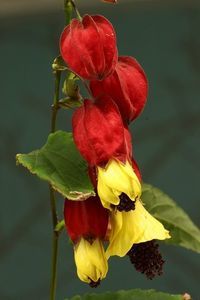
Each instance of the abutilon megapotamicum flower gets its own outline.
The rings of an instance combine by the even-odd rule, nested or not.
[[[102,81],[94,80],[90,82],[90,88],[94,96],[97,97],[104,94],[110,96],[113,100],[117,104],[121,114],[124,121],[129,123],[135,119],[141,112],[146,102],[147,98],[148,88],[148,84],[146,76],[144,71],[138,62],[134,58],[125,56],[120,56],[114,72],[103,80]]]
[[[116,206],[120,204],[121,198],[126,198],[130,201],[135,201],[135,199],[141,195],[141,185],[132,167],[131,156],[131,139],[129,131],[123,122],[117,106],[110,97],[106,96],[97,98],[94,102],[90,100],[85,100],[84,105],[74,112],[72,123],[73,127],[73,134],[75,143],[80,152],[88,163],[90,167],[96,167],[97,183],[97,191],[103,205],[105,207],[112,210],[112,206]]]
[[[83,201],[74,201],[66,199],[64,209],[64,216],[66,228],[69,235],[74,245],[74,256],[77,269],[77,274],[80,279],[85,282],[90,284],[91,287],[96,287],[100,282],[106,275],[108,270],[108,266],[106,257],[105,252],[103,246],[103,242],[106,238],[106,234],[108,226],[108,210],[102,207],[99,197],[97,196],[91,197]]]
[[[64,30],[61,35],[60,42],[60,49],[62,57],[70,69],[79,76],[87,80],[98,79],[102,79],[109,75],[114,71],[118,57],[116,43],[116,36],[112,24],[107,19],[100,15],[91,16],[85,15],[81,21],[74,19],[71,22]]]
[[[111,256],[117,255],[121,257],[125,256],[129,251],[136,244],[144,243],[155,239],[162,240],[170,238],[169,233],[159,221],[149,214],[143,205],[140,199],[136,199],[135,204],[134,210],[120,212],[116,210],[112,212],[110,222],[111,226],[111,230],[109,240],[109,245],[106,252],[107,259]]]
[[[84,105],[75,112],[73,118],[73,132],[75,144],[89,165],[91,179],[104,207],[110,211],[110,232],[108,237],[109,243],[106,253],[107,260],[110,256],[117,255],[123,258],[136,245],[154,240],[154,239],[163,240],[169,238],[169,233],[160,222],[150,215],[144,207],[140,199],[141,193],[141,186],[139,178],[139,171],[132,157],[131,137],[127,127],[124,125],[118,107],[110,97],[104,95],[94,100],[94,102],[90,100],[85,100]],[[160,269],[157,267],[157,274],[160,274]],[[146,274],[150,274],[149,268]],[[151,273],[156,274],[156,271]]]

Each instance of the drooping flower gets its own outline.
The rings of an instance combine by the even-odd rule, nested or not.
[[[163,240],[171,237],[170,236],[169,233],[159,221],[149,214],[142,204],[140,199],[135,200],[135,209],[128,212],[121,212],[117,210],[112,212],[110,220],[111,230],[109,238],[109,245],[106,251],[107,258],[116,255],[122,257],[126,255],[132,247],[136,244],[142,243],[156,239],[159,240]]]
[[[92,287],[96,287],[100,282],[106,276],[108,269],[108,265],[103,246],[103,242],[106,238],[106,234],[108,226],[108,211],[102,206],[99,198],[96,196],[83,201],[74,201],[66,199],[64,209],[64,216],[66,228],[69,235],[74,245],[74,256],[77,269],[77,274],[80,279],[81,280],[87,283]]]
[[[114,73],[109,76],[102,81],[94,80],[90,82],[90,88],[95,98],[97,96],[105,94],[110,96],[115,102],[117,104],[121,114],[124,121],[129,123],[135,119],[141,112],[145,104],[147,99],[148,85],[146,76],[141,66],[133,57],[120,56]]]
[[[87,80],[98,79],[96,80],[102,79],[109,75],[113,72],[117,62],[118,57],[116,43],[116,37],[114,29],[111,23],[104,17],[100,15],[91,16],[86,14],[81,21],[74,19],[71,22],[64,30],[61,35],[60,42],[60,49],[62,57],[71,70],[79,76]]]
[[[128,129],[124,124],[116,104],[107,96],[97,98],[94,103],[90,100],[85,100],[84,105],[75,112],[73,118],[73,134],[76,145],[82,155],[86,160],[90,167],[95,167],[97,179],[97,191],[103,205],[105,207],[112,210],[113,206],[117,206],[126,199],[128,201],[128,205],[141,195],[141,185],[132,166],[132,156],[131,138]]]
[[[103,206],[109,209],[111,208],[110,205],[119,206],[118,208],[122,207],[122,206],[125,201],[127,205],[124,206],[124,210],[134,209],[134,206],[131,207],[130,205],[134,205],[134,201],[141,195],[141,185],[131,165],[128,160],[124,163],[121,162],[114,159],[111,159],[104,168],[100,167],[97,168],[98,176],[97,186],[98,194],[102,202]]]

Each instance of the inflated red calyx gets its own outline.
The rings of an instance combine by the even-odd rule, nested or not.
[[[76,110],[73,116],[72,122],[74,142],[82,155],[88,163],[90,165],[105,165],[110,159],[115,158],[125,162],[131,151],[131,138],[127,128],[124,125],[117,106],[109,96],[103,95],[105,96],[97,98],[94,102],[90,100],[85,100],[84,105]]]
[[[62,57],[71,70],[79,76],[87,80],[95,79],[100,80],[111,74],[114,70],[117,62],[118,56],[116,42],[116,37],[114,29],[111,23],[104,17],[100,15],[91,16],[85,15],[81,21],[74,19],[71,22],[64,30],[61,35],[60,42],[60,50]]]
[[[90,84],[90,88],[94,97],[105,94],[109,95],[115,102],[117,104],[121,114],[124,121],[129,123],[137,117],[141,112],[146,102],[147,98],[148,88],[148,84],[146,76],[142,68],[138,62],[134,58],[130,57],[123,56],[118,58],[119,59],[114,72],[108,77],[101,81],[93,80]]]
[[[81,237],[87,239],[90,243],[96,238],[104,239],[106,235],[108,224],[108,210],[103,207],[100,200],[98,196],[94,196],[87,199],[83,201],[65,200],[64,209],[64,216],[66,228],[69,235],[71,239],[74,243],[78,242]]]

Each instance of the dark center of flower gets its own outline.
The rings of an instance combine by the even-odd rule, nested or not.
[[[164,262],[161,255],[159,251],[159,245],[154,241],[148,241],[150,242],[146,242],[138,244],[134,244],[127,254],[129,257],[131,262],[135,267],[136,270],[146,275],[147,278],[151,280],[152,279],[156,276],[159,276],[163,274],[162,270]]]
[[[87,234],[83,236],[85,240],[87,240],[90,244],[94,244],[93,243],[95,239],[95,236],[92,234],[88,234],[90,233]]]
[[[91,282],[90,280],[89,286],[93,288],[97,288],[100,284],[101,280],[99,278],[97,282],[96,280],[96,282],[91,279],[90,278]]]
[[[127,212],[131,210],[134,210],[135,208],[135,202],[130,199],[125,193],[123,193],[119,196],[120,202],[116,207],[117,207],[117,210],[121,211],[125,211]]]

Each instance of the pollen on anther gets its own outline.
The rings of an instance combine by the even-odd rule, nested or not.
[[[96,282],[90,279],[91,280],[89,284],[89,286],[93,288],[97,288],[100,284],[101,280],[99,278],[97,282],[96,280]]]
[[[123,193],[119,196],[120,202],[117,206],[116,205],[117,210],[121,211],[125,211],[127,212],[131,210],[134,210],[135,208],[135,202],[128,197],[125,193]]]
[[[127,254],[129,257],[132,264],[134,265],[135,269],[143,274],[145,274],[147,278],[151,280],[152,279],[156,276],[160,276],[164,272],[162,272],[164,261],[159,251],[159,245],[155,243],[154,239],[153,241],[150,241],[138,244],[134,244]]]

